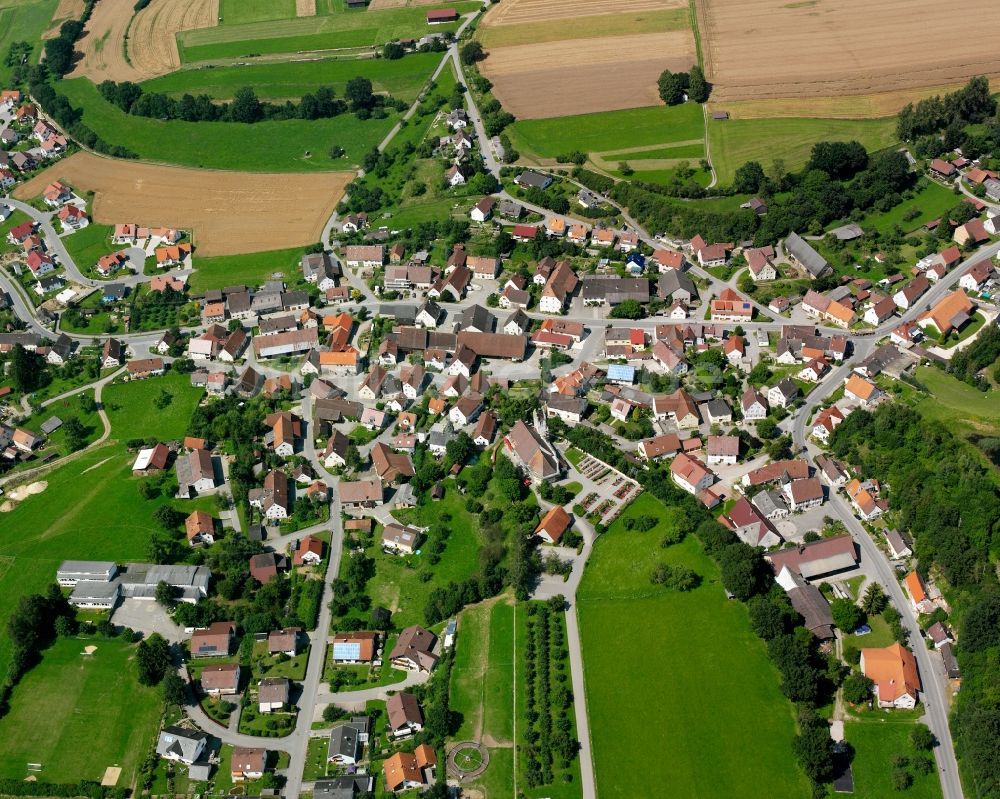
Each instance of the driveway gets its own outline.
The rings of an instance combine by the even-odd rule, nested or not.
[[[124,600],[113,613],[112,620],[114,624],[140,631],[147,636],[154,632],[158,633],[167,640],[173,642],[180,642],[187,639],[184,629],[173,622],[160,604],[154,601],[133,598]]]

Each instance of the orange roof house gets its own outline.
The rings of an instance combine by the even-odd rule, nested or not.
[[[881,393],[875,385],[853,372],[845,383],[845,394],[866,404],[876,398]]]
[[[860,666],[863,673],[875,683],[875,694],[880,707],[913,708],[916,704],[922,686],[913,654],[898,643],[884,648],[863,648],[861,654]]]
[[[904,581],[907,591],[910,596],[912,604],[917,612],[926,613],[933,610],[933,604],[927,594],[922,581],[919,575],[916,571],[911,571],[906,577]]]
[[[918,319],[918,324],[922,327],[934,327],[940,335],[945,335],[965,324],[971,316],[975,306],[962,289],[957,289],[938,302],[932,309]]]
[[[572,523],[572,519],[562,506],[557,505],[547,512],[535,529],[534,534],[551,544],[558,544],[562,536]]]

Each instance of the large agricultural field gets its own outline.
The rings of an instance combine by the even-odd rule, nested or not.
[[[219,0],[153,0],[148,6],[137,13],[128,31],[127,50],[130,63],[143,78],[169,73],[179,68],[181,63],[176,38],[178,32],[193,29],[211,27],[217,24],[219,12]]]
[[[266,121],[246,125],[223,122],[187,122],[180,120],[165,121],[126,114],[103,98],[93,83],[86,79],[60,81],[59,89],[73,105],[83,109],[83,121],[108,142],[125,146],[142,157],[157,161],[207,169],[242,170],[249,172],[313,172],[348,169],[359,163],[364,154],[379,143],[394,125],[396,115],[381,119],[359,120],[355,115],[343,114],[330,119]],[[332,145],[340,145],[347,152],[342,158],[330,159],[329,150]]]
[[[598,791],[602,797],[648,796],[650,785],[670,785],[670,795],[700,797],[757,795],[798,799],[810,791],[791,754],[794,725],[793,708],[779,691],[779,676],[767,658],[763,643],[751,632],[745,607],[726,599],[717,569],[693,536],[665,550],[659,544],[672,512],[646,493],[597,541],[578,593],[577,610],[580,620],[588,708]],[[702,586],[687,593],[668,592],[650,585],[648,573],[657,561],[687,566],[703,577]],[[623,522],[628,515],[656,515],[662,522],[649,532],[626,531]],[[623,652],[642,655],[624,658]]]
[[[686,4],[675,0],[628,0],[616,4],[612,15],[606,4],[589,0],[572,6],[573,21],[567,20],[567,6],[557,0],[512,0],[495,6],[484,18],[478,34],[488,50],[488,58],[481,64],[482,73],[494,83],[493,93],[506,109],[520,119],[536,119],[654,105],[658,102],[656,81],[663,69],[686,70],[697,60],[694,37],[687,18]]]
[[[192,229],[198,255],[227,255],[307,245],[316,242],[351,176],[347,173],[326,173],[311,175],[290,175],[204,171],[110,159],[79,152],[19,187],[16,197],[33,198],[53,179],[63,180],[81,191],[95,191],[92,208],[95,222],[110,224],[125,222]],[[288,199],[308,196],[309,202],[300,205]]]
[[[60,638],[45,652],[41,663],[29,672],[15,691],[9,712],[0,720],[0,777],[22,779],[29,775],[27,763],[41,763],[41,769],[30,773],[37,779],[74,784],[82,779],[100,781],[109,765],[122,768],[119,784],[129,786],[155,732],[163,708],[160,690],[138,684],[134,647],[119,639],[91,638]],[[83,652],[87,646],[97,647],[91,655]]]
[[[58,0],[38,0],[34,2],[21,2],[0,6],[0,83],[6,86],[12,68],[2,56],[6,55],[11,44],[18,41],[26,41],[33,44],[31,63],[37,62],[41,51],[41,37],[48,27],[57,9]]]
[[[942,37],[940,32],[953,24],[953,9],[930,0],[885,0],[876,4],[860,0],[808,0],[790,3],[785,0],[697,0],[699,24],[706,75],[713,84],[715,101],[772,98],[860,95],[891,90],[961,82],[974,75],[1000,76],[1000,50],[971,47],[962,37]],[[987,0],[972,0],[961,7],[968,19],[987,19],[996,8]]]

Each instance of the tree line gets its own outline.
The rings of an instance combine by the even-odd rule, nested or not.
[[[957,695],[952,728],[966,784],[976,786],[977,797],[1000,797],[1000,704],[995,687],[1000,683],[1000,587],[995,564],[996,551],[1000,538],[1000,495],[995,476],[969,447],[941,423],[927,421],[912,409],[895,404],[881,407],[873,413],[856,410],[836,430],[831,440],[834,454],[860,464],[864,473],[876,475],[891,488],[888,501],[900,528],[910,530],[922,572],[935,571],[958,618],[958,656],[962,671],[962,691]]]
[[[372,83],[368,78],[358,76],[347,81],[343,99],[338,99],[331,87],[321,86],[313,93],[305,93],[297,104],[290,101],[280,104],[261,101],[252,87],[242,87],[235,92],[231,102],[216,103],[207,93],[196,96],[186,93],[178,100],[165,93],[146,92],[139,84],[130,81],[118,82],[106,80],[97,86],[102,97],[126,113],[149,118],[193,122],[236,122],[248,124],[264,121],[299,119],[311,120],[334,117],[350,111],[364,119],[390,108],[406,107],[389,96],[374,94]]]
[[[974,76],[962,88],[944,95],[935,95],[903,107],[897,118],[897,136],[904,141],[909,141],[921,136],[938,133],[953,128],[960,129],[968,124],[982,123],[996,114],[996,102],[991,93],[988,79],[983,76]]]

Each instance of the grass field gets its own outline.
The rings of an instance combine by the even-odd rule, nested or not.
[[[854,782],[854,798],[859,799],[882,799],[898,794],[892,783],[892,757],[896,754],[912,755],[908,739],[913,723],[890,720],[851,721],[845,722],[845,738],[856,749],[852,767]],[[935,769],[930,775],[915,775],[913,785],[902,794],[911,799],[937,799],[942,796],[941,787]]]
[[[92,270],[101,256],[121,250],[122,246],[111,245],[112,225],[103,225],[91,222],[88,226],[69,235],[61,238],[74,263],[84,272]],[[100,277],[94,273],[94,277]]]
[[[587,153],[617,152],[614,160],[627,160],[622,151],[632,148],[649,148],[703,139],[704,129],[701,107],[692,102],[670,108],[663,106],[544,119],[517,121],[506,130],[514,147],[524,155],[551,158],[576,150]]]
[[[1000,424],[1000,391],[994,390],[985,393],[980,391],[935,367],[918,367],[916,374],[917,380],[931,392],[933,398],[924,399],[916,406],[921,414],[928,418],[939,420],[946,424],[952,424],[956,418],[968,421],[974,427],[994,429]]]
[[[812,145],[820,141],[841,140],[857,140],[871,152],[888,147],[895,143],[895,118],[868,120],[788,118],[784,119],[735,119],[709,122],[709,135],[712,159],[721,185],[731,181],[736,169],[745,162],[755,160],[767,169],[777,160],[782,160],[786,169],[793,171],[802,167],[808,160]]]
[[[123,767],[119,785],[130,785],[139,762],[144,758],[155,734],[162,706],[159,689],[139,686],[133,646],[118,640],[68,638],[59,640],[44,653],[42,663],[29,672],[15,690],[9,711],[0,722],[0,775],[12,778],[26,778],[28,762],[43,764],[41,770],[32,774],[39,780],[73,783],[83,779],[100,781],[107,766],[118,765]],[[89,656],[82,655],[83,646],[96,645],[96,652]]]
[[[374,11],[333,13],[322,16],[281,19],[197,29],[178,34],[178,45],[182,62],[187,63],[216,59],[237,58],[249,55],[271,54],[374,46],[396,39],[419,37],[429,31],[426,21],[426,8],[414,7]],[[480,3],[464,1],[448,5],[462,13],[478,8]],[[453,31],[458,27],[458,22],[434,26],[434,32]],[[229,0],[235,5],[241,0]]]
[[[198,292],[213,288],[222,288],[227,285],[240,284],[256,286],[279,272],[287,281],[298,273],[303,248],[291,248],[244,255],[222,256],[196,259],[195,270],[189,281],[191,291]]]
[[[229,100],[240,87],[252,86],[261,99],[298,99],[322,86],[332,87],[337,95],[342,98],[347,81],[358,76],[369,77],[376,92],[384,92],[408,102],[415,98],[442,57],[437,53],[417,53],[398,60],[357,60],[297,62],[182,70],[143,83],[144,91],[161,92],[178,97],[185,93],[209,95],[215,99]]]
[[[12,42],[25,41],[34,44],[30,59],[31,63],[37,63],[41,50],[40,41],[42,34],[48,29],[59,0],[39,0],[38,2],[22,3],[0,9],[0,85],[7,87],[12,68],[6,64],[4,58]]]
[[[87,431],[86,443],[90,443],[98,439],[103,432],[103,425],[96,411],[84,413],[79,402],[82,394],[64,398],[46,407],[20,425],[38,434],[43,423],[52,416],[58,416],[65,424],[48,436],[45,443],[36,453],[36,457],[43,458],[55,452],[60,456],[70,454],[66,442],[65,422],[72,417],[76,417]],[[93,399],[95,393],[91,390],[83,393]]]
[[[905,200],[886,213],[872,213],[863,218],[859,223],[864,230],[874,229],[884,233],[889,231],[898,224],[906,233],[916,230],[927,222],[938,218],[955,205],[959,199],[948,189],[936,182],[929,180],[925,180],[912,199]],[[916,208],[920,214],[910,219],[904,219],[904,215]]]
[[[751,633],[743,605],[726,600],[716,568],[693,536],[665,551],[658,545],[672,512],[645,493],[598,539],[577,595],[598,792],[603,797],[647,796],[651,785],[670,786],[669,795],[695,797],[738,796],[805,797],[810,792],[790,753],[794,727],[792,707],[779,691],[779,676],[767,659],[762,642]],[[688,593],[670,593],[652,587],[647,579],[651,567],[658,561],[687,566],[703,576],[702,586]],[[653,513],[663,521],[647,533],[625,532],[623,521],[627,516]],[[735,756],[745,750],[750,730],[754,741],[752,756]],[[642,653],[625,659],[622,653]]]
[[[394,124],[395,115],[382,119],[360,120],[352,114],[344,114],[331,119],[270,121],[246,125],[220,122],[186,122],[178,120],[164,121],[129,115],[107,102],[88,79],[61,80],[59,87],[74,106],[83,108],[83,121],[108,142],[124,146],[141,156],[155,161],[204,168],[226,169],[256,172],[301,172],[342,170],[360,161],[361,157],[381,140]],[[335,143],[344,148],[346,156],[335,160],[328,158],[329,149]]]
[[[117,383],[105,387],[102,398],[112,429],[113,436],[121,441],[139,438],[157,437],[161,440],[170,440],[182,438],[186,431],[193,412],[204,393],[203,389],[192,387],[188,375],[169,373],[163,376],[137,381]],[[168,392],[173,399],[165,408],[155,409],[153,403],[163,390]]]
[[[220,0],[220,25],[235,25],[292,18],[296,16],[295,0]]]

